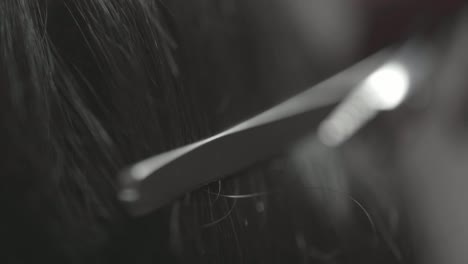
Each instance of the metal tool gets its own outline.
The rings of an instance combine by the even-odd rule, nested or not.
[[[256,162],[267,159],[273,155],[278,154],[293,143],[313,133],[317,133],[324,144],[332,147],[340,145],[380,111],[394,109],[411,93],[411,89],[428,71],[430,54],[420,45],[412,42],[399,49],[387,49],[355,65],[270,109],[212,137],[159,154],[131,165],[119,174],[120,186],[119,197],[133,215],[142,215],[157,209],[187,192],[234,173]]]

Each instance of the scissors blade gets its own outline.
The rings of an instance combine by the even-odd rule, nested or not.
[[[143,215],[161,207],[183,194],[236,172],[241,169],[279,153],[293,143],[314,132],[322,120],[330,113],[332,109],[350,93],[353,88],[374,70],[388,60],[392,52],[386,50],[376,54],[291,98],[276,106],[225,131],[206,139],[157,155],[136,163],[122,171],[119,176],[120,184],[119,198],[133,215]]]

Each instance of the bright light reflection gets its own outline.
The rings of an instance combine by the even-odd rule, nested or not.
[[[320,126],[318,130],[318,137],[325,145],[332,146],[338,146],[350,137],[377,114],[380,110],[391,110],[395,108],[403,102],[409,91],[410,85],[410,78],[408,70],[401,64],[393,62],[385,65],[373,73],[346,99],[335,110]]]
[[[379,110],[391,110],[398,106],[405,98],[409,90],[410,84],[410,80],[409,73],[405,67],[398,63],[389,63],[369,76],[365,82],[363,87],[366,93],[372,97],[372,105]]]

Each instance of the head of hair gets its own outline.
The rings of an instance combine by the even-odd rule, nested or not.
[[[350,190],[339,156],[311,144],[305,152],[287,157],[276,157],[185,195],[160,210],[141,218],[130,218],[116,198],[115,174],[124,166],[149,156],[208,136],[270,105],[286,94],[324,76],[320,68],[303,53],[289,24],[280,20],[281,12],[278,7],[265,1],[234,1],[52,0],[2,0],[0,4],[0,177],[0,204],[3,211],[0,221],[1,259],[7,263],[156,263],[164,262],[233,263],[395,263],[406,255],[397,250],[398,230],[383,234],[375,230],[387,230],[369,221],[362,205],[345,193]],[[278,95],[265,99],[264,93],[275,88]],[[304,174],[312,180],[312,185],[304,187]],[[316,186],[343,186],[341,191]],[[280,90],[287,85],[295,88],[290,91]]]

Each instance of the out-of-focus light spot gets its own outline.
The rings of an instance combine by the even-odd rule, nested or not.
[[[139,193],[136,189],[130,188],[122,190],[119,193],[119,198],[121,201],[132,202],[133,202],[139,199]]]
[[[145,164],[138,164],[136,165],[130,169],[130,171],[129,176],[133,178],[135,180],[142,180],[146,178],[151,172],[151,169],[147,166],[145,166]]]
[[[335,122],[326,122],[328,123],[324,123],[319,127],[318,132],[318,136],[321,142],[328,146],[335,146],[341,143],[342,139],[344,139],[344,134],[340,125]]]
[[[258,201],[257,203],[256,201],[255,208],[256,206],[256,211],[259,213],[263,213],[265,210],[265,206],[263,202],[262,201]]]
[[[321,142],[328,146],[334,147],[340,145],[354,134],[380,111],[393,109],[403,102],[409,92],[410,84],[410,75],[407,69],[401,64],[396,62],[392,62],[381,67],[371,74],[364,81],[351,95],[346,98],[318,128],[318,137]]]
[[[372,106],[379,110],[391,110],[398,106],[405,98],[408,93],[410,85],[410,78],[409,73],[405,67],[398,63],[389,63],[376,71],[367,78],[363,85],[363,88],[366,94],[370,96]]]

